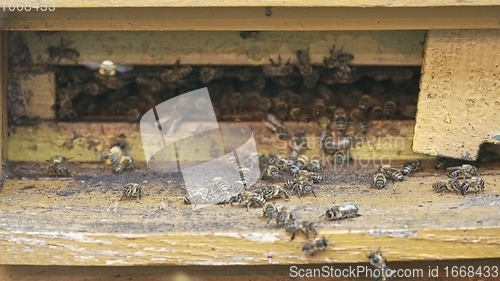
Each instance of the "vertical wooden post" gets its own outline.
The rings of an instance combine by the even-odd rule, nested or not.
[[[8,49],[7,51],[8,31],[0,31],[0,96],[0,116],[1,120],[0,125],[0,159],[2,163],[0,166],[0,186],[3,182],[3,164],[5,159],[7,148],[7,123],[8,115],[7,108],[8,88],[8,84],[7,78],[8,72],[7,68],[8,64]]]

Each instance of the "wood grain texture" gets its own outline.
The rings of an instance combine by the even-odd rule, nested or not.
[[[498,17],[500,6],[473,6],[471,7],[442,7],[388,8],[381,7],[367,8],[347,8],[343,7],[327,8],[275,8],[271,17],[266,17],[263,7],[233,8],[111,8],[85,8],[77,9],[63,8],[50,12],[31,13],[27,12],[10,12],[0,19],[0,26],[7,30],[32,30],[115,31],[119,30],[154,31],[179,30],[194,31],[237,31],[246,30],[275,31],[300,31],[365,30],[409,30],[454,29],[474,28],[479,29],[496,29],[500,28]]]
[[[101,162],[101,152],[110,148],[114,143],[117,136],[124,134],[127,139],[128,153],[138,162],[145,162],[141,134],[138,124],[105,122],[101,123],[84,123],[44,122],[39,125],[12,127],[10,131],[8,157],[9,161],[20,161],[43,162],[55,155],[64,155],[77,162]],[[414,154],[411,148],[414,121],[372,121],[366,139],[356,138],[350,154],[358,161],[368,161],[372,159],[383,160],[391,157],[395,159],[406,160],[420,157],[429,159],[433,157]],[[277,150],[286,148],[286,142],[280,141],[262,122],[239,122],[242,126],[247,126],[252,129],[256,142],[258,151],[262,153],[276,153]],[[310,157],[319,157],[328,161],[333,160],[328,156],[323,155],[320,150],[320,130],[315,123],[298,124],[294,122],[287,122],[286,125],[292,134],[301,130],[308,136],[309,148],[305,153]],[[192,150],[192,145],[188,145],[181,153],[187,160],[196,161],[207,161],[213,159],[212,155],[224,155],[218,146],[213,146],[210,142],[200,144],[197,150]],[[229,126],[231,122],[221,122],[220,126]],[[350,125],[351,131],[355,125]]]
[[[259,0],[247,0],[235,2],[228,0],[187,0],[183,1],[171,0],[164,1],[158,0],[144,0],[132,2],[123,0],[116,0],[112,2],[112,6],[117,7],[177,7],[264,7],[268,6],[273,7],[409,7],[431,7],[436,6],[440,7],[469,6],[494,6],[499,4],[494,0],[467,1],[449,0],[441,0],[437,1],[427,0],[422,1],[408,0],[396,0],[392,1],[376,0],[342,0],[334,1],[322,0],[311,2],[304,0],[273,0],[269,1]],[[100,8],[109,7],[111,3],[104,3],[97,0],[85,0],[76,2],[68,0],[60,0],[53,3],[48,0],[49,5],[53,5],[57,8]]]
[[[460,31],[429,31],[426,40],[424,63],[422,70],[421,87],[413,146],[414,151],[421,153],[473,160],[477,158],[479,147],[482,143],[489,143],[500,144],[500,130],[498,124],[500,120],[500,97],[498,93],[500,89],[499,81],[500,73],[500,55],[496,50],[500,43],[500,30],[462,30]]]
[[[318,197],[305,196],[300,200],[294,196],[289,202],[278,201],[276,204],[294,209],[300,218],[315,222],[320,236],[325,235],[332,243],[328,250],[311,257],[304,256],[300,251],[305,239],[301,234],[294,241],[281,229],[261,218],[263,210],[253,207],[247,212],[243,206],[211,206],[195,210],[182,203],[182,179],[179,175],[153,173],[140,166],[128,174],[113,175],[110,170],[93,165],[73,164],[73,169],[78,168],[79,174],[72,179],[54,179],[36,180],[36,173],[46,169],[45,165],[26,164],[13,166],[9,178],[5,181],[0,202],[0,244],[3,248],[0,264],[51,265],[102,265],[125,266],[152,265],[274,265],[366,262],[366,254],[380,246],[390,261],[411,261],[453,259],[500,258],[498,250],[500,243],[498,231],[500,208],[498,200],[500,190],[498,165],[479,167],[486,184],[485,194],[463,196],[450,193],[441,196],[432,190],[431,183],[447,177],[433,169],[432,163],[427,161],[423,172],[407,177],[403,183],[389,184],[386,189],[374,190],[368,186],[375,168],[372,164],[364,167],[359,165],[341,169],[324,171],[325,182],[317,186]],[[353,202],[359,207],[360,217],[335,223],[318,218],[334,203]],[[133,200],[118,201],[123,184],[134,181],[142,183],[147,195],[138,203]],[[391,162],[395,168],[402,162]]]
[[[25,117],[31,118],[50,119],[55,119],[55,112],[53,108],[56,100],[55,72],[48,72],[40,74],[19,74],[21,93],[27,102],[25,109]]]
[[[329,49],[335,44],[343,47],[345,51],[356,55],[352,65],[421,65],[425,31],[394,31],[328,32],[313,31],[305,32],[263,32],[255,38],[242,39],[239,32],[234,31],[218,32],[173,32],[60,32],[51,36],[38,36],[33,32],[23,32],[24,37],[33,58],[40,57],[43,62],[49,61],[47,49],[48,45],[59,46],[61,38],[80,53],[78,63],[99,62],[109,59],[117,63],[136,65],[172,65],[180,58],[182,64],[195,65],[256,65],[269,64],[269,58],[277,58],[280,54],[285,61],[290,57],[293,64],[296,60],[296,51],[310,48],[309,53],[312,62],[322,66],[324,56],[329,57]],[[60,64],[74,64],[73,61],[63,59]]]

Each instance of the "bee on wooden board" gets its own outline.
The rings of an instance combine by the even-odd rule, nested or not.
[[[121,200],[125,197],[130,198],[136,198],[136,202],[139,202],[143,194],[143,189],[139,184],[135,183],[128,183],[127,185],[123,187],[123,191],[121,196],[119,200]]]
[[[461,186],[460,187],[461,194],[465,196],[469,191],[473,191],[477,195],[478,191],[484,192],[485,188],[485,184],[484,180],[479,177],[473,176],[470,179],[463,182]]]
[[[263,208],[263,216],[264,218],[268,218],[270,219],[266,222],[268,223],[274,218],[278,215],[279,211],[275,204],[271,203],[267,203]]]
[[[422,168],[422,163],[421,161],[417,159],[417,160],[410,162],[404,164],[401,170],[401,172],[404,176],[408,175],[413,172],[418,171]]]
[[[275,63],[270,57],[269,60],[272,63],[269,65],[264,65],[263,67],[263,71],[264,75],[269,76],[287,76],[292,74],[294,70],[293,65],[290,64],[290,58],[283,66],[281,57],[279,54],[278,59],[278,63]]]
[[[325,251],[329,243],[328,238],[327,240],[324,236],[320,238],[317,238],[313,241],[310,240],[305,243],[302,248],[302,252],[306,255],[308,256],[312,256],[313,255],[319,251]]]
[[[243,39],[253,38],[257,38],[258,34],[259,36],[260,31],[241,31],[240,33],[240,37]]]
[[[432,188],[442,196],[447,191],[451,191],[455,193],[455,194],[459,194],[457,193],[462,191],[459,183],[457,179],[447,179],[445,180],[440,180],[432,184]]]
[[[131,71],[134,67],[130,65],[118,65],[113,62],[114,61],[108,60],[104,61],[100,63],[90,62],[85,62],[84,65],[88,68],[92,70],[98,70],[97,74],[104,76],[114,76],[118,73],[123,73]]]
[[[261,178],[266,180],[269,181],[273,181],[280,180],[282,175],[280,170],[277,166],[273,165],[267,165],[263,172],[263,176]]]
[[[342,47],[337,51],[335,51],[336,45],[336,44],[329,49],[330,55],[328,58],[324,56],[324,67],[328,69],[330,69],[338,67],[341,65],[347,64],[352,61],[354,58],[353,54],[347,53],[343,53],[343,47]]]
[[[316,238],[317,232],[317,231],[313,222],[299,220],[295,218],[290,218],[292,219],[288,219],[285,223],[285,230],[286,232],[291,234],[291,240],[289,241],[294,240],[294,239],[297,233],[302,233],[307,237],[305,238],[309,239],[309,234],[312,233]]]
[[[386,177],[392,180],[393,184],[396,181],[403,181],[404,179],[404,177],[402,173],[396,169],[391,167],[390,165],[383,165],[378,169],[383,172],[384,172]]]
[[[115,165],[113,170],[115,174],[116,173],[120,173],[123,172],[123,171],[131,168],[133,164],[133,160],[131,157],[127,156],[122,156],[119,162]]]
[[[253,205],[257,205],[261,207],[261,208],[265,206],[266,201],[262,195],[258,193],[250,191],[244,191],[231,198],[230,203],[232,206],[234,202],[235,203],[239,203],[241,206],[243,203],[246,207],[248,212],[250,206]]]
[[[387,179],[384,172],[379,169],[373,178],[372,186],[374,186],[379,189],[381,189],[385,187],[387,183]]]
[[[451,167],[447,169],[452,169],[452,171],[447,175],[451,178],[457,179],[458,178],[462,178],[464,179],[469,178],[478,174],[477,168],[475,166],[468,164],[463,164],[462,166],[458,167]]]
[[[301,196],[301,195],[305,194],[312,193],[314,197],[318,197],[317,196],[311,182],[306,178],[299,178],[294,181],[294,183],[292,187],[292,194],[297,194],[297,195],[300,200]]]
[[[261,189],[260,193],[264,198],[266,200],[271,200],[277,198],[281,198],[285,201],[289,201],[289,194],[282,186],[275,184],[271,185],[269,185]]]
[[[165,71],[160,74],[160,78],[165,82],[169,82],[170,83],[179,81],[186,78],[186,77],[192,73],[193,69],[191,66],[180,66],[180,59],[177,59],[175,63],[172,68]]]
[[[358,207],[355,205],[351,203],[345,203],[341,205],[335,205],[331,208],[327,210],[324,216],[327,220],[338,220],[347,218],[347,219],[351,220],[353,218],[360,216],[358,213]]]
[[[395,270],[390,269],[387,260],[382,256],[382,252],[380,248],[377,251],[369,253],[367,256],[371,265],[378,269],[380,269],[381,274],[382,275],[377,278],[377,280],[387,280],[394,277],[395,276],[397,271]]]
[[[275,116],[271,114],[268,114],[266,120],[263,120],[264,124],[276,134],[280,140],[285,140],[289,139],[288,131],[287,129],[279,119]]]
[[[282,206],[276,214],[276,225],[279,226],[283,226],[288,221],[292,221],[296,220],[296,218],[292,210],[289,210],[286,206]]]
[[[56,177],[60,175],[67,175],[71,176],[71,172],[70,174],[64,164],[67,160],[69,160],[73,158],[68,158],[58,155],[57,155],[48,160],[45,161],[49,162],[49,167],[48,172],[50,175],[51,170],[55,172]]]
[[[53,60],[57,58],[57,64],[58,62],[59,64],[62,59],[67,59],[72,61],[76,61],[80,56],[80,53],[76,50],[72,48],[70,48],[66,47],[72,43],[65,44],[63,43],[63,39],[61,37],[60,45],[58,46],[48,46],[47,50],[49,54],[49,60],[53,61]]]
[[[309,162],[309,160],[307,156],[305,155],[300,155],[294,163],[291,169],[292,175],[296,176],[295,177],[299,175],[299,171],[305,168]]]

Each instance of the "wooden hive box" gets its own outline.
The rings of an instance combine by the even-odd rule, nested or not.
[[[441,197],[431,189],[432,183],[445,178],[444,172],[434,169],[435,155],[470,161],[478,159],[480,145],[486,143],[494,152],[500,142],[498,84],[500,56],[494,48],[500,44],[500,5],[495,1],[483,0],[473,4],[466,1],[315,1],[248,1],[236,4],[231,1],[164,1],[146,0],[131,4],[123,1],[110,5],[88,0],[83,2],[59,1],[52,11],[38,11],[10,11],[8,4],[0,18],[2,37],[1,99],[2,188],[0,194],[0,244],[2,249],[0,274],[42,280],[68,280],[75,277],[100,279],[149,276],[143,280],[160,280],[165,275],[182,279],[176,272],[183,271],[198,279],[289,278],[291,265],[316,269],[323,265],[345,268],[350,264],[369,267],[367,254],[380,247],[393,267],[422,270],[422,277],[430,279],[429,267],[439,267],[439,278],[453,277],[450,266],[498,267],[500,237],[498,163],[478,164],[482,178],[487,182],[485,193],[463,197],[449,192]],[[147,169],[142,148],[139,124],[125,119],[84,117],[72,122],[58,120],[58,78],[61,72],[92,62],[110,60],[139,69],[170,67],[179,59],[183,65],[249,66],[258,68],[279,56],[295,64],[295,51],[309,49],[311,61],[320,66],[332,45],[341,46],[355,57],[351,65],[368,73],[404,68],[412,69],[420,79],[416,117],[409,120],[373,120],[364,142],[352,149],[353,164],[324,169],[325,182],[318,186],[317,196],[292,197],[290,202],[277,201],[277,205],[294,207],[301,216],[317,223],[319,234],[332,242],[328,249],[309,258],[300,251],[306,239],[300,235],[292,242],[287,232],[262,218],[262,209],[220,205],[194,210],[183,203],[182,177],[179,173],[161,174]],[[78,60],[50,61],[52,68],[39,72],[8,68],[8,57],[26,45],[33,65],[38,66],[49,60],[47,46],[58,46],[62,41],[80,52]],[[379,190],[369,187],[377,166],[388,158],[397,166],[417,158],[425,163],[422,171]],[[120,135],[126,135],[127,146],[136,163],[133,170],[115,176],[102,162],[101,152],[108,150]],[[279,143],[261,121],[232,116],[220,123],[221,128],[236,123],[251,127],[260,153],[274,153]],[[361,217],[336,223],[318,219],[334,203],[352,202],[360,208]],[[67,168],[77,173],[71,178],[48,178],[46,160],[58,153],[71,158]],[[179,150],[183,161],[207,161],[220,151],[207,143],[205,148]],[[129,182],[139,182],[147,193],[137,204],[134,200],[118,201],[122,186]],[[317,143],[318,128],[316,123],[285,122],[290,132],[303,131]],[[260,30],[256,38],[242,39],[240,31]],[[322,154],[319,145],[313,145],[308,156]],[[19,89],[15,92],[11,82],[14,76],[19,79]],[[85,268],[37,267],[42,266],[85,266]],[[105,268],[92,266],[135,266],[131,268]],[[171,266],[166,269],[143,266]],[[198,270],[183,267],[197,265]],[[15,38],[24,42],[19,46]]]

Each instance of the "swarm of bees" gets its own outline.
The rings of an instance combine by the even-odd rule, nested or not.
[[[480,192],[484,192],[485,188],[485,182],[482,178],[478,176],[478,172],[476,167],[470,164],[462,164],[464,165],[453,167],[449,167],[446,169],[450,170],[448,174],[448,179],[438,181],[432,184],[432,188],[438,193],[443,194],[448,191],[454,192],[456,194],[460,193],[464,196],[472,190],[476,195]],[[460,184],[460,179],[462,181]]]
[[[422,169],[422,162],[418,159],[409,162],[405,163],[400,170],[393,168],[389,165],[384,165],[380,166],[375,174],[374,174],[372,182],[372,187],[379,189],[386,187],[388,178],[393,183],[397,181],[402,182],[404,179],[404,177]]]

